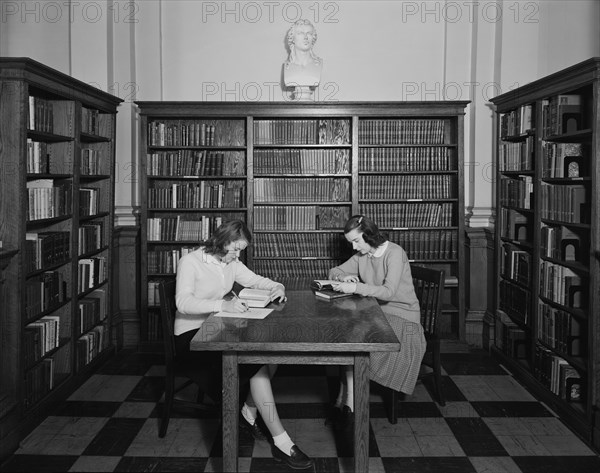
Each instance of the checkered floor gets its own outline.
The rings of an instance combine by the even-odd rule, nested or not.
[[[446,407],[441,407],[432,400],[427,380],[418,383],[414,395],[403,402],[400,418],[396,426],[388,423],[381,397],[373,385],[371,397],[370,444],[369,472],[510,473],[600,472],[600,457],[567,428],[545,405],[539,402],[485,352],[463,348],[443,354]],[[53,412],[21,443],[20,447],[0,468],[1,472],[82,471],[183,471],[212,472],[221,470],[220,422],[217,414],[198,418],[196,413],[180,411],[174,414],[165,439],[157,436],[163,383],[160,358],[154,355],[124,352],[101,369]],[[315,460],[314,472],[346,472],[352,470],[351,450],[345,440],[337,438],[330,426],[323,423],[331,392],[337,394],[337,379],[329,367],[282,367],[273,381],[279,411],[285,426],[294,441]],[[239,466],[242,472],[276,472],[286,468],[274,462],[267,442],[256,441],[243,430],[240,435]]]

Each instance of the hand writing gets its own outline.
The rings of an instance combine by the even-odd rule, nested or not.
[[[223,312],[239,313],[248,311],[248,306],[238,298],[234,298],[223,302],[222,307]]]

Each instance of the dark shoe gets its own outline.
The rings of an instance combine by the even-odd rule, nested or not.
[[[254,438],[256,440],[266,440],[267,438],[259,426],[259,422],[258,417],[253,425],[248,422],[241,413],[239,417],[240,419],[240,427],[245,430],[250,432],[250,433]]]
[[[354,412],[352,412],[348,406],[344,405],[340,411],[339,416],[335,425],[336,430],[341,431],[352,431],[353,433],[354,427]]]
[[[291,454],[288,456],[277,447],[275,445],[271,445],[272,455],[276,462],[283,462],[287,464],[290,468],[295,469],[306,469],[312,467],[313,463],[312,459],[302,452],[297,445],[292,446],[291,450]]]
[[[335,405],[331,405],[329,409],[329,411],[325,420],[325,426],[332,425],[334,429],[335,428],[339,422],[339,420],[341,416],[341,409]]]

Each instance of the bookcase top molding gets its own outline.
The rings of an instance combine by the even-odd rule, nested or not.
[[[239,102],[166,101],[135,101],[141,115],[184,118],[198,115],[229,116],[251,115],[255,117],[267,117],[275,115],[279,118],[283,117],[314,116],[346,116],[359,115],[364,117],[407,116],[418,114],[423,117],[426,115],[431,116],[465,115],[465,106],[471,101],[424,101],[370,102]]]
[[[114,112],[116,108],[123,100],[82,81],[27,57],[0,57],[0,80],[21,80],[63,98],[80,101],[85,105],[109,112]]]
[[[578,88],[587,84],[600,77],[600,57],[594,57],[584,61],[522,86],[517,89],[507,92],[489,100],[501,111],[513,108],[523,103],[536,101],[546,97],[559,94],[565,90]]]

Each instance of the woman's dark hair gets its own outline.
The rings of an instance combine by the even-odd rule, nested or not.
[[[344,229],[345,234],[357,228],[362,233],[364,241],[372,247],[377,248],[387,241],[387,238],[380,231],[377,225],[370,219],[361,215],[353,215],[346,223]]]
[[[206,241],[200,243],[200,246],[204,247],[207,254],[219,256],[225,256],[227,253],[226,246],[235,241],[240,240],[245,240],[249,245],[251,242],[251,234],[244,222],[240,220],[230,220],[222,223]]]

